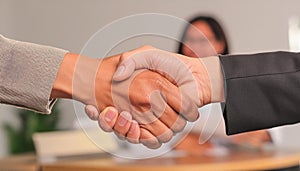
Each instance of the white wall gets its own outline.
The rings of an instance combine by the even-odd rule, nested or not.
[[[220,19],[227,31],[231,47],[233,53],[241,53],[274,50],[288,50],[288,18],[295,15],[300,16],[300,1],[296,0],[253,0],[249,1],[237,0],[166,0],[128,0],[124,1],[114,0],[89,0],[84,1],[80,0],[54,0],[50,1],[30,0],[25,1],[11,0],[0,0],[0,33],[11,38],[59,47],[78,53],[89,37],[100,28],[116,19],[133,14],[149,12],[154,13],[163,13],[172,15],[186,19],[195,14],[210,14]],[[72,104],[68,101],[63,101],[61,107],[64,111],[64,117],[60,127],[69,128],[74,117],[74,112],[72,108]],[[15,123],[13,108],[2,105],[0,107],[0,126],[5,121],[9,121]],[[0,156],[7,155],[5,135],[0,131]],[[160,47],[169,50],[174,50],[176,45],[158,42]]]

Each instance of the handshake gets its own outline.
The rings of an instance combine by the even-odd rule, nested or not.
[[[98,121],[100,127],[105,131],[109,132],[113,131],[121,139],[126,140],[132,143],[141,143],[149,148],[159,148],[161,144],[170,141],[175,134],[183,130],[187,121],[194,121],[199,117],[198,108],[213,102],[220,102],[224,101],[224,94],[223,77],[220,64],[219,57],[216,56],[204,58],[193,58],[157,49],[149,46],[145,46],[131,51],[103,59],[96,59],[69,53],[66,55],[59,69],[52,91],[51,97],[56,98],[71,98],[86,104],[86,112],[91,119]]]

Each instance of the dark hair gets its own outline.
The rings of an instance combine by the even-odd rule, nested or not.
[[[178,52],[179,54],[183,54],[182,50],[183,48],[183,43],[185,39],[187,30],[190,26],[192,24],[196,22],[203,21],[207,23],[212,30],[214,34],[216,39],[219,41],[223,41],[225,46],[223,52],[220,54],[224,55],[229,53],[229,47],[227,39],[225,34],[221,26],[217,20],[211,17],[205,16],[198,16],[187,22],[190,23],[186,25],[184,29],[183,36],[182,34],[181,40],[179,43]]]

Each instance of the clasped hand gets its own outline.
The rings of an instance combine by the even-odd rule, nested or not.
[[[125,139],[132,143],[141,143],[149,148],[158,148],[163,143],[170,141],[174,135],[185,127],[187,121],[194,121],[199,117],[198,108],[206,104],[223,100],[223,89],[215,85],[216,80],[221,80],[211,73],[211,65],[218,62],[217,56],[205,59],[190,58],[185,56],[164,51],[147,46],[135,50],[101,60],[99,60],[99,65],[95,77],[95,102],[86,95],[83,101],[86,105],[86,112],[91,119],[98,120],[99,126],[105,131],[109,132],[113,131],[121,139]],[[218,72],[221,72],[219,68]]]

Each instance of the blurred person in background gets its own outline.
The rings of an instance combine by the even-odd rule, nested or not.
[[[228,145],[228,143],[243,147],[250,147],[253,149],[260,149],[266,143],[272,142],[270,134],[267,130],[263,130],[246,133],[230,136],[226,136],[224,122],[222,118],[218,124],[218,128],[214,129],[212,126],[216,124],[212,120],[207,118],[209,115],[202,112],[201,116],[195,124],[191,131],[176,147],[177,150],[182,150],[192,154],[199,154],[203,153],[207,149],[213,149],[216,144],[213,140],[217,137],[220,143],[220,137],[222,142]],[[189,21],[184,30],[178,50],[178,53],[191,57],[196,58],[209,57],[207,56],[225,55],[229,53],[229,45],[225,33],[220,24],[217,20],[211,17],[207,16],[197,16]],[[212,136],[204,139],[200,134],[210,134],[205,131],[209,132],[214,131]],[[222,113],[222,111],[212,110],[211,114],[218,115],[217,112]],[[206,124],[209,128],[205,128]],[[220,118],[223,116],[219,114]]]

